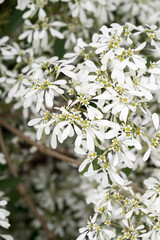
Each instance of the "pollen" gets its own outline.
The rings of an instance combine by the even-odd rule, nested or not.
[[[70,89],[69,92],[69,94],[72,94],[70,95],[74,94],[74,90],[72,89]]]
[[[98,73],[96,74],[100,75],[101,74],[101,70],[98,70]]]
[[[97,155],[97,153],[95,152],[91,155],[94,157],[98,156]]]
[[[131,128],[130,127],[126,127],[125,131],[126,129],[126,132],[130,132],[131,130]]]
[[[75,115],[73,113],[71,116],[72,119],[75,119]]]
[[[87,99],[86,101],[85,99],[83,102],[84,105],[87,105],[88,103]]]
[[[83,101],[83,97],[79,97],[79,101],[82,102]]]
[[[103,161],[105,160],[105,156],[101,155],[103,156],[100,156],[100,160]]]
[[[77,121],[81,121],[81,117],[80,116],[76,118]]]
[[[102,213],[103,212],[103,208],[99,208],[98,211],[98,212]]]
[[[123,98],[123,100],[125,103],[129,100],[127,98]]]
[[[129,233],[126,233],[125,236],[127,239],[131,236],[130,235]]]
[[[133,199],[131,202],[132,205],[135,205],[136,203],[135,199],[134,201]]]
[[[115,193],[114,196],[116,198],[120,197],[119,196],[119,193]]]
[[[48,81],[45,80],[44,83],[46,86],[48,83]]]
[[[112,143],[117,144],[118,142],[118,140],[116,139],[112,141],[114,142]]]
[[[59,66],[55,66],[55,70],[58,71],[59,70]]]
[[[105,224],[108,226],[111,225],[111,220],[106,220]]]
[[[156,227],[156,229],[160,229],[160,226],[159,223]]]

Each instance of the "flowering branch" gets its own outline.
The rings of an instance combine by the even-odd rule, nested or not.
[[[23,183],[19,183],[21,184],[18,184],[18,190],[20,194],[21,194],[28,206],[35,216],[39,221],[47,236],[48,240],[52,240],[54,239],[54,235],[53,234],[48,228],[45,222],[42,217],[38,212],[32,200],[28,194],[28,193]],[[10,170],[12,175],[17,178],[19,177],[17,172],[14,167],[8,153],[3,137],[2,133],[2,129],[0,127],[0,144],[2,151],[4,154]]]
[[[72,163],[78,166],[80,165],[80,162],[73,158],[72,158],[60,153],[58,153],[50,149],[43,145],[37,144],[37,143],[26,136],[21,132],[15,128],[6,123],[3,119],[0,118],[0,125],[4,127],[27,142],[28,143],[32,145],[37,147],[39,151],[50,156],[56,157],[57,158],[63,161],[68,161],[66,162]],[[132,184],[131,185],[132,187],[136,192],[143,193],[141,194],[145,193],[145,190],[142,188],[136,186]]]

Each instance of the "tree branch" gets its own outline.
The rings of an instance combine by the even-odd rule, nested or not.
[[[18,188],[19,193],[21,194],[25,201],[28,206],[35,216],[39,221],[47,236],[48,240],[53,240],[55,239],[53,233],[50,231],[42,217],[38,212],[27,191],[23,183],[19,183],[17,188]],[[8,166],[12,175],[17,178],[18,177],[19,177],[17,172],[14,167],[8,153],[3,137],[2,132],[1,126],[0,128],[0,145],[3,153],[4,153],[6,160],[8,164]]]
[[[134,192],[137,192],[143,194],[147,191],[146,190],[140,187],[138,187],[132,184],[129,185],[136,191]]]
[[[22,139],[24,140],[31,145],[36,146],[40,152],[41,152],[45,154],[50,156],[55,157],[60,160],[75,164],[76,165],[78,166],[82,163],[75,159],[54,151],[47,147],[43,145],[39,144],[36,142],[32,140],[26,136],[21,132],[15,128],[6,123],[1,117],[0,120],[0,125],[4,127],[13,133],[18,136]],[[131,185],[135,191],[140,193],[143,194],[145,193],[145,189],[138,187],[132,184]]]
[[[57,152],[41,144],[39,144],[23,134],[22,132],[17,129],[13,127],[7,123],[1,118],[0,119],[0,125],[4,127],[10,131],[11,132],[18,136],[29,144],[37,147],[38,150],[44,154],[54,157],[63,161],[64,161],[77,165],[78,167],[81,163],[77,160],[71,157],[69,157],[60,153]]]

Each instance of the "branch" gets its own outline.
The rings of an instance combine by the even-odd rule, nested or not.
[[[22,132],[15,128],[11,126],[7,123],[1,118],[0,119],[0,125],[4,127],[10,131],[11,132],[18,136],[29,144],[37,147],[38,150],[44,154],[54,157],[63,161],[64,161],[77,165],[78,167],[81,163],[75,159],[71,157],[69,157],[60,153],[57,152],[43,145],[39,144],[23,134]]]
[[[1,117],[0,119],[0,125],[4,127],[13,133],[18,136],[22,139],[24,140],[31,145],[36,146],[41,153],[42,151],[42,153],[50,156],[55,157],[60,160],[75,164],[76,165],[78,166],[82,163],[71,157],[69,157],[60,153],[58,153],[43,145],[39,144],[36,142],[32,140],[26,136],[21,132],[15,128],[6,123]],[[131,185],[135,191],[140,193],[143,194],[145,193],[145,190],[132,184]]]
[[[132,184],[129,185],[136,191],[134,192],[137,192],[143,194],[147,191],[146,190],[142,188],[136,186]]]
[[[42,217],[38,212],[27,191],[23,183],[19,183],[17,188],[18,188],[19,193],[21,194],[28,206],[35,216],[39,221],[47,236],[48,240],[53,240],[55,239],[53,233],[50,231]],[[3,137],[2,132],[1,126],[0,128],[0,144],[2,151],[4,154],[10,170],[11,174],[15,177],[19,177],[17,172],[14,167],[8,153]]]

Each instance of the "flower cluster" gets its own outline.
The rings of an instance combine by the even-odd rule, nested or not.
[[[24,20],[23,31],[19,36],[20,41],[27,39],[28,45],[32,46],[36,53],[46,51],[50,51],[54,44],[56,38],[61,39],[65,39],[65,49],[71,49],[75,45],[78,38],[82,37],[86,39],[90,39],[91,34],[101,26],[104,24],[109,24],[114,22],[118,22],[122,24],[129,22],[135,23],[137,21],[142,25],[147,23],[152,24],[158,23],[160,16],[159,12],[160,4],[158,0],[150,1],[120,0],[115,1],[113,0],[80,0],[82,1],[74,0],[75,1],[67,0],[37,0],[33,1],[29,0],[18,0],[16,8],[24,13],[22,16]],[[53,12],[50,10],[53,9]]]
[[[122,239],[135,239],[143,233],[145,237],[147,229],[141,226],[133,226],[136,219],[133,214],[140,216],[142,212],[146,212],[146,207],[140,202],[140,196],[135,194],[127,187],[129,184],[124,168],[131,169],[135,167],[136,155],[141,154],[141,161],[145,161],[150,157],[153,162],[158,162],[160,140],[159,131],[159,118],[157,113],[153,113],[149,111],[149,103],[152,102],[159,90],[159,59],[154,62],[148,60],[144,55],[148,48],[152,48],[152,51],[159,49],[159,30],[155,28],[150,27],[142,28],[128,23],[122,26],[117,24],[112,24],[110,28],[103,26],[101,29],[101,34],[94,34],[91,43],[87,44],[80,39],[74,53],[70,54],[66,54],[64,60],[59,60],[55,57],[44,61],[38,64],[33,63],[32,68],[25,76],[22,81],[23,89],[19,89],[15,95],[16,97],[25,96],[24,107],[27,107],[36,102],[36,109],[42,116],[29,121],[28,126],[34,126],[37,130],[37,139],[39,140],[44,134],[51,135],[51,144],[52,148],[57,148],[57,141],[62,143],[69,137],[74,137],[74,148],[76,153],[84,156],[84,160],[78,170],[87,177],[99,175],[99,184],[103,191],[108,192],[108,187],[111,186],[111,191],[110,195],[118,199],[119,203],[116,203],[114,208],[111,207],[110,196],[105,203],[101,200],[96,200],[98,206],[94,203],[96,209],[102,209],[101,213],[105,215],[103,210],[104,206],[110,206],[107,213],[107,217],[113,215],[113,211],[116,209],[118,219],[122,217],[124,225]],[[88,237],[91,239],[103,239],[103,235],[107,233],[108,239],[115,238],[115,231],[103,229],[96,223],[97,213],[91,220],[88,225],[89,230]],[[121,192],[124,186],[131,194],[125,208],[118,208],[118,205],[124,206],[125,199]],[[54,105],[59,96],[68,103],[60,107]],[[88,233],[85,231],[78,239],[82,239]],[[80,62],[75,66],[74,61]],[[118,184],[118,192],[115,188]],[[152,130],[152,135],[148,133]],[[111,221],[106,219],[103,221]]]
[[[115,239],[121,240],[132,239],[130,240],[140,239],[144,240],[149,239],[160,239],[160,232],[159,228],[160,220],[159,216],[160,212],[160,195],[159,191],[160,183],[156,178],[150,178],[145,181],[146,186],[147,184],[148,189],[144,195],[142,196],[133,192],[132,187],[128,185],[130,183],[126,182],[123,186],[116,184],[108,185],[105,189],[100,186],[94,190],[88,199],[88,203],[92,203],[95,208],[95,212],[94,216],[90,218],[87,223],[87,227],[81,228],[80,231],[80,235],[76,240],[83,240],[87,235],[89,239]],[[147,200],[152,197],[152,202]]]

